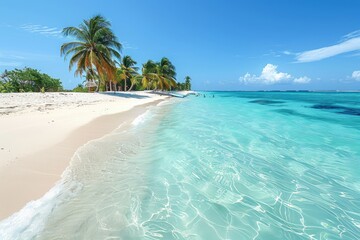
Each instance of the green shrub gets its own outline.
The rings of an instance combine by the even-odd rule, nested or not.
[[[79,85],[75,87],[72,91],[75,92],[88,92],[88,89],[83,87],[80,83]]]
[[[59,79],[55,79],[46,74],[42,73],[35,69],[26,67],[23,69],[16,69],[9,71],[5,70],[0,76],[0,91],[13,92],[46,92],[44,91],[53,92],[62,91],[63,89],[61,81]]]

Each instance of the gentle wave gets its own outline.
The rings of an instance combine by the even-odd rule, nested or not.
[[[150,112],[148,109],[146,112],[140,115],[136,118],[133,120],[132,125],[136,126],[137,125],[144,123],[146,120],[150,118]]]
[[[82,186],[77,182],[72,180],[68,181],[69,168],[62,174],[62,179],[43,196],[39,199],[28,203],[18,212],[0,222],[0,235],[2,240],[27,239],[34,239],[44,228],[46,221],[56,207],[62,204],[75,196]]]
[[[118,128],[113,132],[95,140],[92,140],[85,144],[76,151],[69,165],[62,175],[61,178],[44,196],[37,200],[28,203],[18,212],[5,219],[0,222],[0,239],[8,240],[21,239],[33,239],[42,238],[40,233],[45,231],[48,224],[47,221],[53,217],[53,213],[64,206],[69,202],[73,201],[84,188],[84,182],[88,178],[89,170],[87,167],[95,168],[97,160],[87,156],[88,152],[97,147],[98,143],[106,141],[106,139],[124,135],[125,137],[127,131],[122,130],[121,128],[124,124],[120,124]],[[137,117],[131,124],[135,126],[141,125],[151,118],[152,107],[150,107],[146,112]],[[127,154],[134,149],[130,142],[127,147],[123,147],[123,151]],[[119,142],[120,143],[125,140],[121,136]]]

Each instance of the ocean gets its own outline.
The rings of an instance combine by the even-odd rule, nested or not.
[[[79,149],[74,156],[61,181],[42,198],[29,204],[19,212],[0,223],[0,239],[197,239],[242,239],[344,239],[355,240],[360,239],[360,93],[320,92],[202,92],[200,96],[190,96],[184,99],[173,99],[150,108],[133,122],[131,128],[116,131],[99,139],[91,141]]]

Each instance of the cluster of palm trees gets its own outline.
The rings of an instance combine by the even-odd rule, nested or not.
[[[120,53],[122,46],[115,35],[112,31],[110,22],[98,15],[88,20],[84,20],[78,27],[68,27],[63,29],[63,35],[72,37],[76,40],[66,43],[61,46],[61,54],[65,56],[71,55],[69,66],[69,71],[76,65],[75,75],[82,76],[85,74],[86,84],[89,88],[96,87],[97,92],[101,87],[105,90],[114,91],[118,90],[129,91],[133,90],[135,86],[145,89],[164,90],[172,90],[176,89],[183,90],[191,90],[190,77],[187,76],[183,85],[176,82],[176,71],[175,67],[168,58],[163,58],[158,62],[149,60],[142,65],[141,74],[136,66],[137,62],[129,56],[125,56],[121,58]]]

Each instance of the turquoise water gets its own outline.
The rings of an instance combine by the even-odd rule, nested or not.
[[[295,93],[273,92],[205,92],[206,97],[201,96],[172,101],[151,109],[134,123],[132,128],[126,131],[117,131],[106,137],[89,143],[78,151],[63,179],[45,198],[31,204],[17,215],[0,223],[0,233],[7,239],[212,239],[346,239],[354,240],[360,239],[360,93]]]

